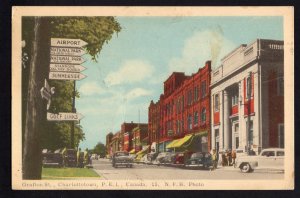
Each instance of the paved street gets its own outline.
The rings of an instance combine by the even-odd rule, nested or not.
[[[94,170],[101,176],[101,179],[109,179],[107,180],[120,179],[124,180],[131,179],[144,179],[148,180],[171,179],[217,179],[235,179],[239,180],[246,179],[244,180],[261,179],[283,179],[285,175],[281,172],[275,171],[266,171],[258,170],[251,173],[242,173],[237,169],[230,167],[223,168],[221,167],[216,170],[212,171],[206,170],[192,170],[179,168],[175,167],[171,167],[152,165],[138,164],[134,164],[134,168],[129,168],[123,167],[113,168],[110,161],[107,159],[102,159],[98,160],[94,160],[93,163]]]

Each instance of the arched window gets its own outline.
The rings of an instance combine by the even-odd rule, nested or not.
[[[196,112],[198,111],[194,112],[194,125],[197,125],[198,123],[198,112]]]
[[[201,120],[202,122],[206,122],[206,110],[204,107],[201,112]]]

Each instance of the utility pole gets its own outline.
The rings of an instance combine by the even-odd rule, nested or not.
[[[247,122],[247,152],[249,155],[250,151],[250,122],[251,106],[251,99],[252,83],[252,72],[249,72],[248,78],[249,80],[247,82],[247,115],[248,113]]]
[[[71,121],[71,143],[70,148],[74,149],[75,147],[74,141],[75,127],[75,121]],[[73,95],[72,108],[72,112],[75,113],[76,113],[75,103],[76,91],[76,80],[74,80]]]

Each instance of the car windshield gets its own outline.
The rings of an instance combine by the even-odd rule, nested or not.
[[[203,156],[203,154],[201,153],[195,153],[193,154],[192,154],[191,158],[202,158]]]
[[[116,153],[116,156],[129,156],[129,153],[123,152],[118,152],[120,153]]]

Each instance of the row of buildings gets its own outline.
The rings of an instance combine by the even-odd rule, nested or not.
[[[107,149],[112,152],[119,150],[135,151],[147,148],[159,152],[171,150],[176,151],[209,151],[213,149],[220,151],[229,149],[244,152],[251,148],[258,153],[262,148],[273,147],[284,147],[284,68],[283,64],[284,50],[284,41],[258,39],[248,45],[242,44],[225,56],[221,61],[220,66],[212,70],[210,61],[191,75],[187,75],[183,72],[173,72],[164,83],[164,91],[157,102],[151,101],[148,110],[148,124],[128,123],[123,123],[119,132],[107,134]]]

